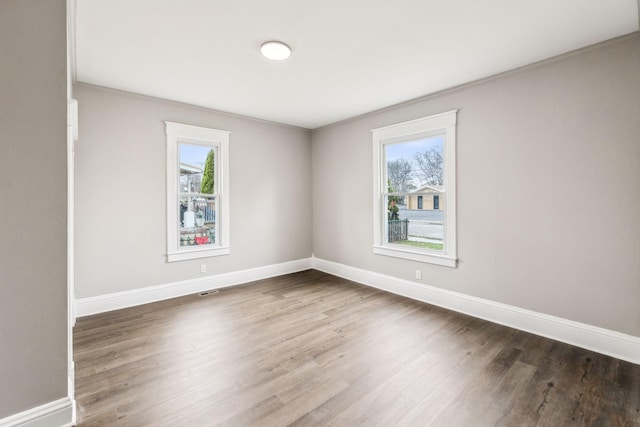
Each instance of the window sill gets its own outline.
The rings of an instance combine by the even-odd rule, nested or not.
[[[180,261],[210,257],[226,255],[230,254],[230,247],[226,246],[227,247],[216,247],[208,249],[202,249],[184,250],[179,252],[167,253],[167,261],[170,262]]]
[[[398,258],[443,266],[454,268],[457,266],[457,258],[451,257],[444,255],[433,254],[405,249],[391,247],[389,246],[383,246],[373,245],[373,253],[375,254],[394,257]]]

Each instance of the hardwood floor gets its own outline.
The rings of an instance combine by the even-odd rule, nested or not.
[[[207,296],[190,296],[78,319],[74,332],[74,357],[76,365],[76,393],[79,426],[412,426],[640,426],[640,366],[350,282],[312,270],[222,290]]]

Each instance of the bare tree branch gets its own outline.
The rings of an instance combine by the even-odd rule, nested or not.
[[[419,174],[425,185],[443,185],[443,160],[441,151],[432,148],[420,153],[416,153],[414,158],[419,168]]]
[[[413,165],[409,160],[402,158],[388,162],[388,178],[389,178],[391,187],[397,192],[404,192],[413,190],[415,187],[413,183],[414,174]]]

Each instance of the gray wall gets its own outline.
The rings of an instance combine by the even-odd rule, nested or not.
[[[76,149],[76,296],[82,298],[201,277],[198,266],[205,262],[211,275],[309,257],[313,251],[320,258],[413,281],[416,268],[423,270],[423,283],[634,335],[640,336],[640,313],[636,307],[640,297],[640,190],[640,77],[640,38],[637,34],[564,57],[312,132],[253,120],[182,104],[83,85],[73,89],[80,106],[80,137]],[[458,108],[458,232],[459,268],[452,269],[372,255],[372,158],[370,129],[449,110]],[[165,143],[163,119],[231,131],[231,256],[166,264],[165,258]]]
[[[311,257],[312,252],[311,227],[312,214],[311,185],[311,133],[307,130],[257,121],[188,105],[84,85],[76,85],[73,91],[79,105],[79,140],[76,145],[75,275],[76,297],[81,298],[147,287]],[[166,144],[164,120],[230,131],[230,161],[231,255],[170,263],[166,263]],[[200,264],[207,264],[207,274],[200,274]]]
[[[67,396],[67,227],[66,110],[67,88],[66,65],[66,0],[2,0],[0,4],[0,128],[1,134],[0,183],[0,309],[0,419]]]
[[[422,283],[626,333],[640,337],[640,111],[640,36],[636,35],[568,56],[346,122],[313,131],[314,254],[320,258],[413,281],[416,268],[423,271]],[[372,254],[372,156],[371,129],[458,108],[458,233],[459,267],[455,269],[424,264]]]

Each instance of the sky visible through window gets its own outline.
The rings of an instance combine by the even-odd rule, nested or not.
[[[211,147],[191,144],[187,144],[181,143],[179,146],[180,153],[179,154],[181,163],[185,163],[203,169],[208,153],[211,149]]]
[[[386,145],[386,157],[387,161],[391,161],[403,158],[410,160],[414,158],[415,154],[432,148],[442,152],[444,141],[444,136],[442,135],[432,137],[424,138],[410,141]]]
[[[393,192],[404,192],[413,191],[426,185],[439,186],[444,185],[443,156],[445,138],[443,134],[396,143],[384,144],[387,168],[387,175],[390,186],[389,190]]]

